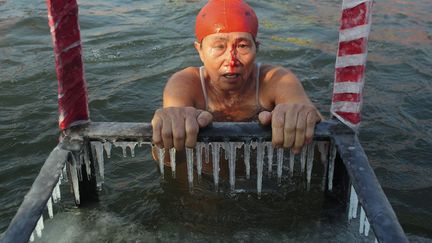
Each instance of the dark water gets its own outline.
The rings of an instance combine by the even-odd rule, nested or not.
[[[120,152],[106,164],[106,181],[100,204],[82,209],[74,209],[67,187],[62,188],[64,201],[54,209],[57,213],[53,220],[46,220],[43,242],[64,242],[177,241],[298,241],[303,242],[326,241],[363,241],[356,234],[356,228],[323,208],[325,203],[318,193],[293,192],[287,195],[268,197],[259,200],[253,195],[191,196],[170,184],[160,184],[158,173],[146,150],[141,150],[136,158],[120,158]],[[432,6],[429,0],[410,1],[394,0],[382,0],[375,3],[369,47],[361,139],[370,161],[411,242],[430,242],[432,238],[432,166],[431,162],[432,130],[432,53]],[[190,65],[199,66],[200,62],[193,48],[193,34],[194,18],[204,1],[154,1],[112,1],[80,1],[80,20],[92,121],[150,121],[153,111],[161,105],[161,92],[167,78],[175,71]],[[54,68],[54,60],[44,1],[0,1],[0,233],[5,230],[51,149],[56,145],[58,135],[57,124],[57,86]],[[249,1],[255,9],[260,20],[260,40],[262,44],[258,58],[261,62],[279,64],[292,69],[302,81],[309,95],[324,114],[328,115],[329,110],[335,59],[340,1]]]

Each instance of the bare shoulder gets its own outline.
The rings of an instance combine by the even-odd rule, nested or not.
[[[203,99],[203,95],[201,89],[199,70],[199,67],[188,67],[175,73],[170,77],[164,89],[163,95],[163,99],[164,107],[183,106],[192,106],[200,108]]]
[[[261,78],[262,88],[260,89],[262,92],[261,99],[264,101],[270,102],[275,105],[282,103],[310,103],[309,99],[301,83],[294,73],[289,69],[281,66],[271,65],[266,64],[262,66],[262,73]]]

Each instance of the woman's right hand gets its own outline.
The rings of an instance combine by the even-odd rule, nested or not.
[[[183,150],[184,147],[193,148],[195,147],[197,140],[199,129],[208,125],[212,122],[213,118],[212,114],[207,111],[200,110],[193,107],[167,107],[156,110],[152,120],[153,134],[153,143],[158,146],[167,149],[174,147],[179,151]]]

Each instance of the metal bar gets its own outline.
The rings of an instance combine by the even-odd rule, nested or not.
[[[90,139],[113,140],[143,141],[148,142],[152,142],[152,127],[150,123],[125,123],[113,122],[92,122],[91,124],[76,127],[67,131],[68,134],[78,133],[82,136]],[[271,140],[271,128],[268,126],[265,127],[256,122],[214,122],[209,126],[200,130],[198,137],[198,141],[241,141],[255,139]],[[329,139],[332,133],[349,133],[353,134],[353,131],[336,120],[330,120],[316,124],[314,140],[324,140]]]
[[[52,151],[42,167],[30,190],[25,197],[16,214],[12,220],[1,241],[1,242],[6,243],[28,242],[31,234],[35,227],[47,204],[48,199],[52,196],[52,192],[58,181],[61,173],[69,154],[69,151],[62,149],[59,144]]]
[[[351,180],[351,182],[355,189],[360,202],[364,209],[371,226],[379,242],[408,242],[403,230],[398,220],[375,175],[373,170],[370,166],[366,155],[356,135],[342,134],[333,134],[333,139],[337,146],[338,151],[344,163]]]

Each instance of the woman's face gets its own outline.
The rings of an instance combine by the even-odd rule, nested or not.
[[[195,43],[195,46],[205,67],[207,73],[210,77],[210,80],[215,87],[224,90],[235,90],[243,87],[250,80],[255,66],[256,48],[255,42],[250,33],[244,32],[232,32],[228,33],[217,33],[206,36],[201,43]]]

